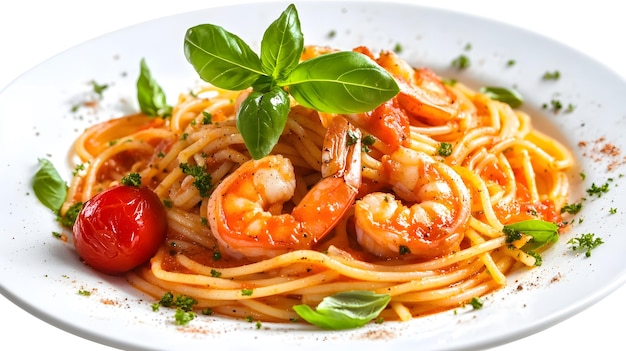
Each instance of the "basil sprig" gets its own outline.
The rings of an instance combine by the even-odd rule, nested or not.
[[[355,291],[340,292],[334,295],[325,297],[314,310],[306,304],[302,304],[293,306],[294,311],[301,317],[310,323],[324,329],[339,330],[357,328],[362,326],[378,316],[391,300],[390,294],[377,294],[369,291],[353,290]]]
[[[201,24],[188,29],[185,36],[184,49],[185,57],[204,81],[226,90],[241,90],[252,87],[253,91],[244,101],[237,112],[237,126],[252,157],[258,159],[269,154],[277,142],[284,128],[290,108],[289,94],[300,104],[322,112],[333,113],[356,113],[370,111],[399,93],[399,86],[390,74],[365,55],[353,51],[329,53],[300,63],[300,58],[304,48],[304,40],[296,7],[291,3],[266,30],[262,38],[259,56],[239,37],[219,26],[211,24]]]

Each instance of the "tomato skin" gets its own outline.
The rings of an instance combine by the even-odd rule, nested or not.
[[[147,261],[154,255],[165,238],[167,230],[167,222],[165,208],[158,196],[150,188],[119,185],[103,191],[93,197],[85,203],[76,220],[73,227],[73,233],[74,245],[80,257],[91,267],[101,272],[114,275],[123,273],[133,269]]]

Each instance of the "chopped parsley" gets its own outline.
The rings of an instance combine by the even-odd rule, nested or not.
[[[572,250],[576,251],[579,250],[585,250],[585,256],[589,258],[591,254],[591,250],[595,248],[604,243],[604,242],[601,238],[597,237],[592,233],[585,233],[587,234],[582,234],[577,237],[570,239],[567,243],[572,245]]]
[[[353,132],[349,130],[347,133],[347,137],[346,144],[348,146],[355,145],[359,140],[358,135]]]
[[[437,154],[441,156],[449,156],[452,152],[452,144],[445,142],[441,142],[443,143],[440,143],[438,148],[437,150]]]
[[[77,164],[72,172],[72,175],[75,176],[79,174],[86,169],[84,164],[78,164],[78,166]]]
[[[366,153],[368,153],[370,150],[369,146],[371,146],[375,143],[376,139],[371,135],[367,135],[363,137],[362,142],[362,151]]]
[[[462,54],[455,58],[452,62],[452,66],[457,68],[460,69],[465,69],[470,67],[471,63],[469,57],[463,54]]]
[[[563,108],[563,105],[561,101],[556,99],[552,99],[549,104],[547,103],[545,103],[541,106],[545,109],[546,109],[550,108],[552,111],[557,112]]]
[[[103,92],[109,87],[108,84],[99,84],[96,82],[92,80],[90,82],[93,88],[94,93],[100,98],[102,98]]]
[[[253,293],[253,289],[242,289],[241,292],[242,296],[251,296]]]
[[[597,196],[598,198],[602,196],[603,194],[608,192],[609,188],[609,183],[607,182],[602,185],[599,186],[594,183],[592,183],[591,187],[587,189],[586,190],[587,194],[591,196]]]
[[[542,264],[542,256],[534,251],[531,250],[526,253],[534,258],[535,258],[535,266],[541,266]]]
[[[552,72],[545,72],[542,77],[543,80],[558,80],[560,77],[560,71],[556,70]]]
[[[196,316],[195,312],[190,311],[186,311],[180,308],[177,308],[175,314],[175,324],[178,325],[185,325],[192,321]]]
[[[575,214],[579,212],[582,208],[582,203],[576,203],[574,204],[567,204],[561,208],[560,213],[564,213],[566,212],[570,214]]]
[[[71,228],[76,220],[83,206],[83,202],[77,202],[70,206],[63,216],[59,215],[56,220],[63,226],[66,227]]]
[[[182,163],[178,165],[182,170],[184,174],[190,175],[195,178],[193,184],[198,190],[201,197],[207,197],[212,189],[212,180],[211,176],[207,171],[205,167],[197,165],[190,165],[187,163]]]
[[[191,311],[193,307],[198,302],[194,298],[184,295],[180,295],[174,296],[173,292],[166,292],[161,298],[158,302],[153,305],[153,310],[158,310],[158,306],[169,307],[176,307],[186,311]]]
[[[184,295],[180,295],[174,296],[173,292],[166,292],[161,298],[160,300],[152,305],[152,311],[158,311],[161,306],[171,308],[176,308],[174,316],[176,326],[177,325],[185,325],[187,324],[196,317],[196,313],[192,311],[193,306],[197,304],[197,300],[191,297]]]
[[[205,111],[203,111],[203,118],[202,123],[206,125],[208,124],[212,124],[212,114]]]
[[[481,309],[483,306],[483,302],[477,297],[473,297],[470,301],[469,303],[473,308],[475,310]]]
[[[410,254],[411,252],[410,248],[409,247],[404,245],[400,245],[399,248],[399,254],[401,255]]]
[[[129,174],[123,177],[120,182],[124,185],[137,187],[141,185],[142,181],[141,180],[141,175],[138,173],[129,173]]]

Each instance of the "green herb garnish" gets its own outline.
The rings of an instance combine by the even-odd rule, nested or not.
[[[257,159],[267,155],[277,142],[284,128],[290,108],[290,96],[303,106],[327,113],[357,113],[370,111],[399,93],[398,85],[391,75],[367,56],[353,51],[341,51],[322,55],[315,58],[300,62],[300,58],[304,48],[304,40],[296,7],[292,3],[265,31],[261,42],[260,55],[256,54],[241,38],[219,26],[211,24],[201,24],[188,29],[185,36],[184,49],[185,56],[203,80],[222,89],[240,90],[252,87],[253,91],[242,103],[237,113],[237,126],[252,157]]]
[[[531,252],[551,243],[557,242],[559,237],[558,230],[559,228],[557,224],[543,220],[531,219],[505,225],[502,230],[506,237],[506,242],[511,243],[522,238],[522,234],[530,236],[531,240],[520,249],[527,253]]]
[[[177,308],[174,316],[176,325],[182,325],[180,326],[186,325],[190,322],[196,317],[196,313],[192,311],[186,311],[180,308]]]
[[[380,313],[387,305],[391,299],[390,295],[386,294],[377,294],[370,291],[350,291],[346,292],[341,292],[331,296],[325,297],[315,309],[305,304],[297,305],[293,306],[294,311],[302,318],[310,323],[325,329],[340,330],[360,327],[377,317]]]
[[[67,210],[64,215],[57,215],[56,220],[63,226],[68,228],[72,228],[84,204],[82,202],[78,202],[71,205]]]
[[[468,56],[462,54],[452,60],[452,66],[459,69],[465,69],[470,67],[471,63],[471,61]]]
[[[586,190],[587,194],[591,196],[596,195],[594,196],[601,197],[605,192],[606,194],[609,190],[609,183],[607,182],[599,186],[594,183],[587,189]]]
[[[149,68],[144,58],[141,59],[140,66],[140,74],[136,82],[138,103],[142,112],[150,116],[157,116],[166,117],[171,115],[172,107],[167,104],[166,97],[164,91],[152,76]]]
[[[582,234],[577,237],[570,239],[567,243],[572,245],[572,250],[576,251],[577,250],[585,250],[585,256],[589,258],[591,254],[591,250],[595,248],[604,243],[604,242],[601,238],[597,237],[592,233],[585,233],[587,234]]]
[[[558,80],[560,77],[560,71],[556,70],[552,72],[550,72],[548,71],[543,74],[542,79],[545,80]]]
[[[471,305],[473,309],[477,310],[482,308],[483,307],[483,303],[482,300],[477,297],[473,297],[470,301],[469,304]]]
[[[443,142],[439,144],[439,146],[437,150],[437,154],[441,156],[448,156],[452,154],[452,144],[447,142]]]
[[[561,213],[565,213],[566,212],[570,214],[575,214],[579,212],[582,208],[582,203],[577,203],[573,204],[567,204],[562,207],[560,211]]]
[[[45,206],[57,214],[65,201],[67,194],[68,185],[62,178],[52,163],[48,159],[39,158],[39,164],[40,166],[32,181],[32,187],[35,194],[39,201]]]
[[[193,184],[197,189],[201,197],[205,197],[209,196],[210,191],[213,187],[212,182],[212,177],[207,171],[205,167],[198,165],[190,165],[187,163],[180,163],[179,166],[183,173],[195,177]]]
[[[516,108],[522,105],[524,100],[520,93],[515,90],[511,88],[497,87],[489,86],[480,88],[480,92],[486,95],[492,99],[500,101],[509,104],[512,108]]]
[[[140,173],[132,172],[134,173],[130,173],[122,178],[120,182],[122,184],[128,186],[137,187],[141,186],[142,182]]]

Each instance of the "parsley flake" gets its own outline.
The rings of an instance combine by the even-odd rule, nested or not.
[[[601,238],[597,237],[592,233],[585,233],[587,234],[582,234],[577,237],[570,239],[567,243],[572,245],[572,250],[576,251],[579,250],[585,250],[585,256],[589,258],[591,254],[591,250],[595,248],[604,243],[604,242]]]
[[[193,184],[198,190],[201,197],[207,197],[212,189],[212,180],[211,176],[207,171],[205,167],[197,165],[190,165],[187,163],[182,163],[178,165],[182,170],[184,174],[190,175],[195,178]]]

